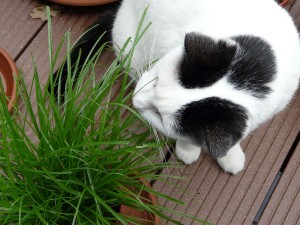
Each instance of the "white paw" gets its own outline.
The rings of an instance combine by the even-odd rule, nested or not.
[[[176,154],[179,160],[186,164],[190,164],[196,161],[199,157],[201,152],[201,148],[198,146],[196,146],[181,140],[177,140],[176,145],[176,150],[175,148]]]
[[[245,161],[245,156],[239,144],[237,144],[228,151],[227,155],[221,158],[218,158],[217,160],[221,168],[226,172],[233,173],[231,174],[236,174],[241,171],[244,167]]]

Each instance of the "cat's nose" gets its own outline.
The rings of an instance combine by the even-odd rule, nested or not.
[[[142,110],[146,108],[147,108],[147,100],[143,98],[138,94],[134,96],[133,97],[132,102],[134,107],[138,110]]]
[[[152,104],[151,103],[154,96],[153,95],[151,91],[144,91],[140,92],[136,92],[133,97],[132,102],[134,107],[138,110],[145,110],[149,108],[151,108]]]

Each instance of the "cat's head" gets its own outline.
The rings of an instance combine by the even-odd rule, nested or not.
[[[233,85],[235,79],[240,79],[239,77],[231,76],[231,83],[228,81],[229,77],[229,73],[238,73],[241,66],[235,66],[238,68],[232,69],[237,60],[240,46],[234,39],[222,39],[216,40],[207,36],[195,33],[188,33],[185,37],[184,45],[173,50],[161,59],[149,70],[144,73],[138,82],[135,91],[133,99],[133,105],[145,119],[161,132],[170,137],[177,139],[182,139],[206,148],[214,157],[220,157],[227,153],[225,152],[238,142],[242,137],[247,127],[248,115],[245,107],[231,100],[235,98],[235,92],[239,87]],[[262,95],[265,90],[261,89]],[[251,92],[251,86],[248,90]],[[256,88],[255,84],[252,89]]]

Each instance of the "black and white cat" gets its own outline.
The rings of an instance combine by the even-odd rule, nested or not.
[[[154,65],[142,74],[137,83],[133,100],[133,105],[145,119],[165,135],[176,139],[176,153],[178,158],[186,164],[192,163],[198,159],[202,148],[211,154],[225,171],[235,174],[244,168],[245,156],[239,143],[244,137],[264,122],[286,107],[293,96],[298,86],[300,74],[300,48],[298,34],[290,15],[273,0],[139,0],[124,0],[116,7],[111,8],[97,21],[100,25],[85,35],[75,48],[74,55],[81,49],[83,58],[106,28],[108,32],[105,41],[111,37],[116,51],[124,44],[128,37],[134,37],[143,11],[149,6],[144,24],[153,23],[136,47],[133,57],[135,65],[139,68],[145,67],[152,59],[159,59]]]

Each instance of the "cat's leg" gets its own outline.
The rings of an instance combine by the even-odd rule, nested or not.
[[[239,172],[244,168],[245,160],[245,156],[241,148],[239,143],[238,143],[232,147],[227,153],[225,156],[218,158],[217,159],[218,162],[221,168],[225,171],[233,174],[237,174]]]
[[[178,158],[180,160],[186,164],[190,164],[194,162],[199,158],[201,151],[201,150],[200,146],[197,146],[185,141],[181,140],[177,140],[176,142],[176,146],[175,151]]]

